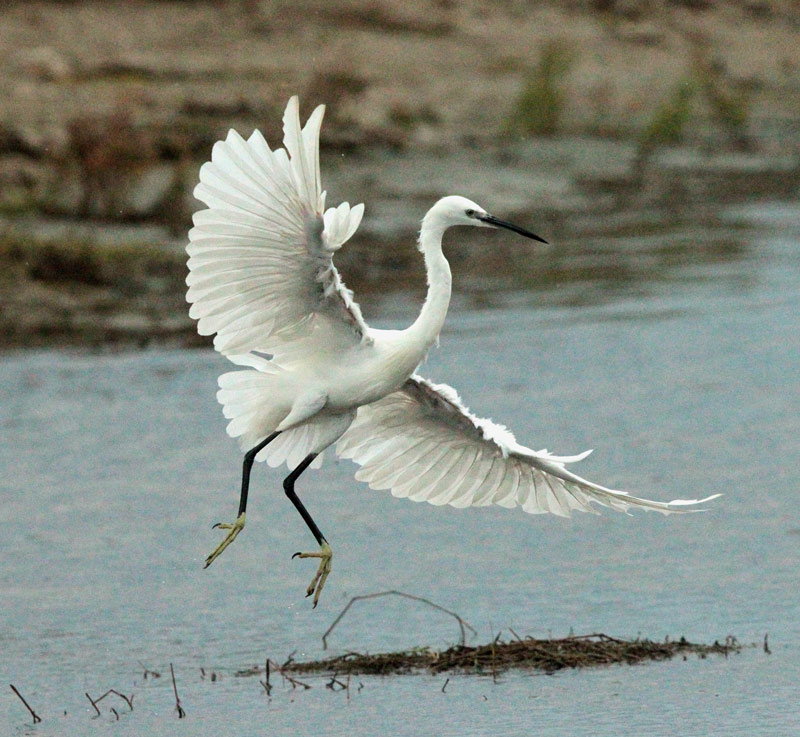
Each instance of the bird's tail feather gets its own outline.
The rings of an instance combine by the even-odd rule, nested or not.
[[[250,449],[274,431],[291,409],[291,396],[288,383],[279,368],[264,360],[264,368],[226,372],[219,377],[217,399],[223,406],[223,414],[230,421],[227,427],[228,434],[232,437],[238,438],[242,450]]]
[[[240,364],[254,366],[250,369],[227,372],[219,377],[217,399],[223,406],[223,415],[230,420],[226,430],[230,436],[237,438],[243,451],[249,450],[275,431],[291,412],[295,390],[282,367],[249,353],[246,357],[236,357]],[[322,451],[343,434],[355,416],[355,412],[340,414],[319,414],[283,432],[257,454],[256,460],[265,461],[274,468],[286,462],[289,468],[295,468],[309,453],[319,453],[310,467],[317,468],[323,463]]]

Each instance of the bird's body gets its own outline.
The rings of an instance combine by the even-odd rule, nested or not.
[[[304,128],[300,127],[297,98],[290,99],[284,118],[284,148],[272,152],[257,131],[246,141],[233,131],[213,148],[212,161],[203,165],[195,195],[210,208],[195,214],[189,247],[188,300],[200,334],[216,334],[215,348],[241,368],[220,376],[218,398],[229,421],[228,434],[239,439],[245,455],[239,516],[234,524],[218,525],[231,531],[206,562],[208,566],[243,529],[251,466],[255,460],[266,460],[275,467],[285,462],[292,469],[283,486],[319,543],[321,552],[297,554],[322,559],[309,591],[317,599],[330,569],[331,548],[294,492],[294,481],[307,467],[321,463],[323,450],[337,442],[337,452],[362,466],[356,476],[375,488],[390,489],[394,495],[435,504],[520,506],[526,511],[567,515],[573,510],[592,511],[591,502],[623,510],[636,506],[670,513],[700,503],[695,500],[653,502],[594,484],[568,471],[566,465],[586,456],[562,457],[520,446],[506,428],[473,416],[450,387],[432,384],[414,373],[438,337],[449,307],[452,276],[441,246],[445,231],[454,224],[505,228],[540,241],[537,235],[494,217],[466,197],[450,196],[439,200],[423,218],[418,245],[425,259],[429,291],[419,316],[407,330],[370,329],[334,267],[331,256],[353,235],[363,215],[363,205],[343,204],[325,211],[319,171],[318,144],[323,107],[317,107]]]

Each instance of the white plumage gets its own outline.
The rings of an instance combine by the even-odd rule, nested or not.
[[[450,386],[433,384],[413,373],[437,338],[447,312],[451,290],[450,269],[441,249],[444,230],[453,225],[503,227],[539,241],[538,236],[494,217],[470,200],[450,195],[436,203],[423,220],[419,242],[428,273],[428,294],[418,319],[405,331],[369,329],[333,264],[332,255],[353,235],[363,216],[364,206],[345,203],[326,211],[319,166],[319,135],[324,107],[318,107],[301,129],[297,97],[292,97],[284,115],[284,149],[271,150],[258,130],[245,140],[234,131],[213,147],[211,162],[203,165],[194,195],[209,207],[195,214],[190,236],[187,299],[201,335],[215,335],[214,347],[242,369],[221,375],[218,394],[231,436],[238,437],[246,454],[239,518],[222,544],[206,560],[211,563],[243,528],[251,461],[266,460],[272,467],[286,463],[292,471],[284,487],[320,543],[322,552],[300,555],[323,558],[309,592],[317,600],[330,567],[330,547],[293,492],[294,479],[309,465],[320,465],[323,450],[338,440],[337,453],[361,466],[355,477],[399,497],[458,507],[490,505],[519,506],[526,512],[568,516],[572,510],[592,511],[592,502],[623,511],[634,506],[670,514],[714,498],[654,502],[600,486],[574,474],[565,467],[589,454],[564,458],[521,446],[506,428],[471,414]]]
[[[584,459],[591,451],[574,456],[555,456],[544,450],[536,451],[520,446],[505,427],[475,416],[462,404],[455,390],[444,384],[436,385],[415,374],[397,391],[359,410],[356,420],[337,444],[337,453],[361,466],[355,477],[375,489],[390,489],[394,496],[440,505],[447,504],[457,507],[498,505],[511,508],[517,506],[530,513],[550,513],[568,517],[573,510],[594,512],[592,502],[624,511],[633,505],[669,514],[697,501],[678,500],[666,503],[637,498],[587,481],[566,469],[566,464]]]

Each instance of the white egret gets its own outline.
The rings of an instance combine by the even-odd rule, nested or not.
[[[246,141],[233,130],[213,147],[211,162],[204,163],[194,195],[209,208],[195,213],[189,237],[187,295],[200,335],[214,335],[214,348],[243,369],[220,375],[218,398],[229,421],[227,431],[245,450],[238,518],[232,523],[215,525],[229,533],[205,561],[208,567],[243,530],[251,469],[256,460],[290,467],[282,486],[315,537],[320,550],[293,556],[320,558],[319,567],[307,591],[316,605],[331,568],[332,548],[294,491],[296,479],[309,467],[321,464],[323,451],[338,440],[335,452],[361,466],[355,478],[399,497],[461,507],[496,504],[535,513],[570,514],[572,510],[592,511],[591,502],[621,510],[634,506],[670,514],[711,499],[654,502],[598,485],[574,474],[566,466],[589,455],[559,456],[521,446],[505,427],[472,415],[450,386],[433,383],[414,373],[441,332],[451,295],[451,271],[442,251],[442,236],[449,227],[462,225],[503,228],[542,242],[534,233],[494,217],[466,197],[448,196],[436,202],[423,219],[418,242],[428,273],[428,294],[417,320],[405,330],[379,330],[368,327],[332,262],[332,256],[354,233],[363,216],[363,204],[325,209],[319,166],[319,133],[325,107],[318,106],[302,129],[297,96],[290,99],[283,117],[284,148],[272,151],[257,130]]]

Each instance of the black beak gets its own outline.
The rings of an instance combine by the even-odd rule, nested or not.
[[[549,244],[546,240],[525,229],[506,221],[502,220],[491,215],[487,214],[488,215],[478,216],[479,220],[490,225],[506,229],[542,243]]]

